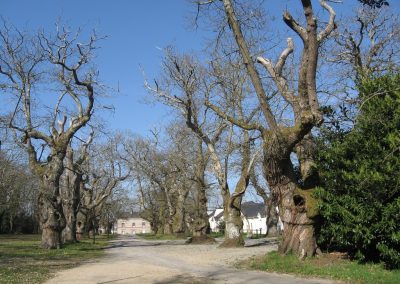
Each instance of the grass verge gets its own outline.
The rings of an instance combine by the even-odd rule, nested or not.
[[[247,261],[243,261],[238,264],[238,267],[255,269],[270,272],[293,274],[299,276],[321,278],[325,278],[343,281],[347,283],[369,283],[373,284],[377,283],[388,284],[400,283],[400,270],[386,270],[381,264],[363,264],[344,258],[342,254],[335,253],[325,254],[318,258],[312,258],[301,261],[294,255],[281,256],[276,251],[268,253],[265,257],[254,257]]]
[[[210,237],[215,238],[222,238],[224,237],[224,233],[222,232],[211,232],[209,235]]]
[[[173,235],[156,234],[150,233],[140,233],[142,234],[137,234],[135,235],[146,240],[175,240],[184,239],[187,237],[180,237]]]
[[[104,253],[103,248],[107,245],[108,241],[107,236],[96,236],[96,244],[92,244],[92,240],[85,239],[75,244],[65,244],[62,249],[54,250],[46,250],[39,247],[40,239],[40,235],[0,235],[0,283],[42,283],[53,276],[55,272],[76,266],[84,262],[98,258]]]

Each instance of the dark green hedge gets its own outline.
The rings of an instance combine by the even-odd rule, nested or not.
[[[333,135],[332,131],[324,130],[320,142],[319,164],[323,186],[319,191],[319,196],[322,200],[321,209],[322,222],[319,234],[319,242],[321,246],[326,248],[346,251],[353,257],[362,261],[383,261],[388,268],[400,268],[400,75],[392,75],[361,82],[359,89],[359,94],[361,101],[357,118],[353,129],[347,132],[339,131]]]

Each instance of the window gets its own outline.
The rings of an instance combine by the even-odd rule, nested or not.
[[[122,223],[121,226],[123,229],[125,227],[125,223]]]
[[[132,223],[132,227],[135,227],[136,226],[135,223]]]
[[[145,222],[142,222],[142,227],[143,227],[147,224]]]

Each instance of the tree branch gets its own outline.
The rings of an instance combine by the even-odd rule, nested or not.
[[[321,31],[318,35],[318,42],[321,42],[328,37],[331,32],[336,28],[336,25],[335,20],[336,14],[332,7],[327,4],[326,1],[322,0],[320,0],[320,4],[323,8],[329,12],[330,16],[329,21],[327,25],[324,30]]]
[[[219,108],[207,100],[206,99],[205,104],[205,105],[212,109],[217,115],[223,119],[227,120],[233,124],[243,129],[248,130],[258,130],[262,132],[262,126],[257,123],[250,124],[245,121],[242,119],[236,119],[231,116],[230,116],[224,112]]]

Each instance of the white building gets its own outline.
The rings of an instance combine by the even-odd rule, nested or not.
[[[209,212],[209,218],[210,230],[213,232],[219,232],[219,228],[218,227],[220,222],[223,221],[224,217],[223,215],[224,211],[223,209],[216,209],[213,211]]]
[[[256,203],[252,201],[242,203],[241,208],[241,214],[243,222],[243,233],[262,234],[266,234],[267,229],[266,220],[265,207],[264,203]],[[223,213],[223,209],[216,209],[209,214],[209,220],[211,231],[215,232],[219,232],[218,226],[224,219]],[[282,229],[282,224],[279,219],[278,226]]]
[[[256,203],[252,201],[242,203],[241,207],[243,224],[243,233],[262,234],[266,234],[267,230],[266,220],[265,207],[264,203]]]

